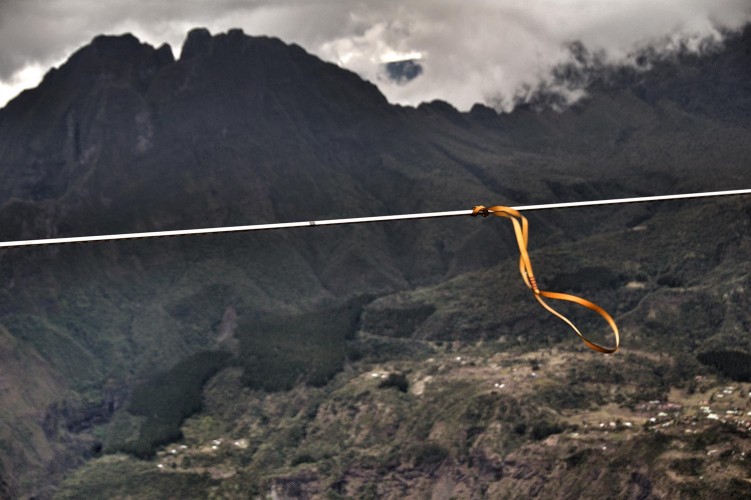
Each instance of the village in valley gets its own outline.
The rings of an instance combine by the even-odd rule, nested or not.
[[[319,409],[302,434],[308,435],[297,446],[301,449],[314,449],[313,435],[332,433],[331,426],[346,434],[361,426],[365,417],[381,422],[368,424],[372,429],[401,423],[389,420],[400,414],[400,405],[451,406],[458,396],[447,396],[459,388],[466,399],[531,401],[547,403],[546,413],[556,421],[549,431],[539,437],[538,443],[548,450],[585,449],[600,454],[618,453],[630,441],[657,433],[671,443],[660,452],[679,472],[669,470],[668,475],[676,481],[703,481],[705,469],[722,470],[735,466],[737,475],[747,474],[747,457],[751,451],[751,384],[730,382],[715,375],[696,375],[686,387],[671,387],[662,398],[642,400],[639,384],[614,384],[571,380],[575,373],[569,370],[590,353],[549,350],[524,354],[490,353],[481,348],[463,348],[457,344],[456,348],[446,346],[447,352],[416,361],[356,365],[337,376],[330,392],[309,388],[286,393],[269,394],[243,389],[240,396],[247,410],[242,427],[227,421],[220,435],[200,431],[203,424],[197,419],[186,420],[186,437],[182,443],[170,444],[157,453],[154,466],[163,473],[206,473],[216,479],[233,477],[254,460],[252,454],[270,445],[264,441],[267,436],[253,419],[268,421],[283,417],[278,411],[293,399],[323,398],[316,404]],[[465,435],[459,421],[449,421],[444,409],[428,410],[436,415],[430,436],[451,451],[457,437]],[[488,426],[476,443],[507,442],[503,434],[533,432],[518,423],[499,421]],[[318,456],[302,454],[278,471],[287,474],[312,474],[323,466]],[[548,395],[565,396],[566,384],[584,391],[589,399],[581,404],[566,402],[556,408],[553,400],[538,399]],[[359,406],[342,409],[335,402],[344,396],[362,401]],[[383,389],[395,386],[389,382],[402,378],[406,381],[405,392]],[[702,436],[715,434],[719,430],[734,437],[703,440]],[[616,371],[623,358],[613,357],[604,362]],[[379,414],[365,415],[369,409],[378,408]],[[367,455],[370,451],[364,448],[358,451]]]

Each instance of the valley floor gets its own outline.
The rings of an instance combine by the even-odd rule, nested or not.
[[[329,384],[320,388],[299,386],[290,391],[270,393],[249,390],[240,383],[240,370],[231,367],[219,373],[204,388],[204,411],[184,422],[184,440],[164,446],[152,460],[138,460],[121,454],[97,458],[64,481],[57,498],[446,498],[604,498],[748,497],[751,487],[751,384],[729,383],[712,375],[698,375],[678,383],[666,385],[676,361],[668,356],[628,350],[606,358],[580,349],[569,351],[554,348],[522,353],[490,341],[473,345],[424,342],[424,354],[417,359],[381,363],[364,361],[351,364]]]

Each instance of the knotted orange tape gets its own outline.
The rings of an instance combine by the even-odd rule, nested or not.
[[[619,333],[617,325],[611,316],[603,309],[597,305],[583,298],[567,294],[540,290],[535,279],[527,249],[528,241],[528,220],[516,210],[505,206],[494,206],[487,208],[480,205],[474,207],[472,216],[482,215],[484,217],[491,215],[508,218],[512,221],[520,253],[519,269],[525,284],[532,290],[537,301],[548,311],[569,325],[586,345],[592,350],[608,354],[616,352],[619,347]],[[593,311],[602,316],[612,329],[615,337],[615,347],[607,348],[594,343],[584,337],[577,327],[567,318],[547,304],[541,297],[558,300],[573,302]]]

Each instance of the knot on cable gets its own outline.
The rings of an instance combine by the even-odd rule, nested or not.
[[[471,215],[474,217],[474,216],[481,215],[482,217],[486,217],[490,214],[489,209],[482,205],[478,205],[478,206],[473,207],[473,211]]]

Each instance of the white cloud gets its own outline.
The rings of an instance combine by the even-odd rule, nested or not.
[[[571,60],[566,48],[571,41],[580,40],[591,50],[600,51],[613,63],[622,60],[637,47],[659,43],[664,49],[687,39],[698,45],[698,41],[706,37],[720,38],[718,28],[736,29],[750,20],[748,4],[736,1],[670,0],[657,1],[551,0],[497,2],[474,0],[461,2],[404,0],[397,9],[370,12],[372,28],[359,35],[347,35],[323,44],[317,51],[325,58],[336,61],[376,82],[391,101],[412,104],[431,99],[443,99],[462,109],[467,109],[477,102],[496,102],[507,108],[511,106],[513,95],[526,83],[533,84],[546,77],[554,66]],[[407,85],[399,85],[380,78],[376,64],[391,52],[418,53],[423,57],[424,74]]]
[[[350,1],[346,0],[225,0],[203,1],[131,0],[127,2],[103,2],[96,0],[4,0],[0,5],[0,106],[14,93],[39,81],[39,71],[27,69],[47,67],[62,62],[70,53],[100,33],[132,32],[143,41],[156,45],[169,42],[177,55],[186,32],[194,26],[206,26],[214,33],[241,26],[246,33],[274,35],[373,80],[392,102],[411,104],[439,98],[465,110],[476,102],[499,102],[508,107],[512,96],[525,84],[534,84],[545,78],[553,66],[570,59],[565,46],[578,39],[591,50],[601,51],[609,61],[621,61],[638,46],[657,45],[665,49],[689,39],[696,45],[705,37],[720,38],[720,29],[736,29],[751,20],[751,3],[746,0],[455,0]],[[379,71],[379,64],[401,58],[421,58],[424,74],[404,86],[391,83]]]
[[[32,64],[22,68],[14,73],[7,81],[0,81],[0,105],[7,102],[24,90],[36,86],[41,80],[44,74],[45,70],[40,64]]]

